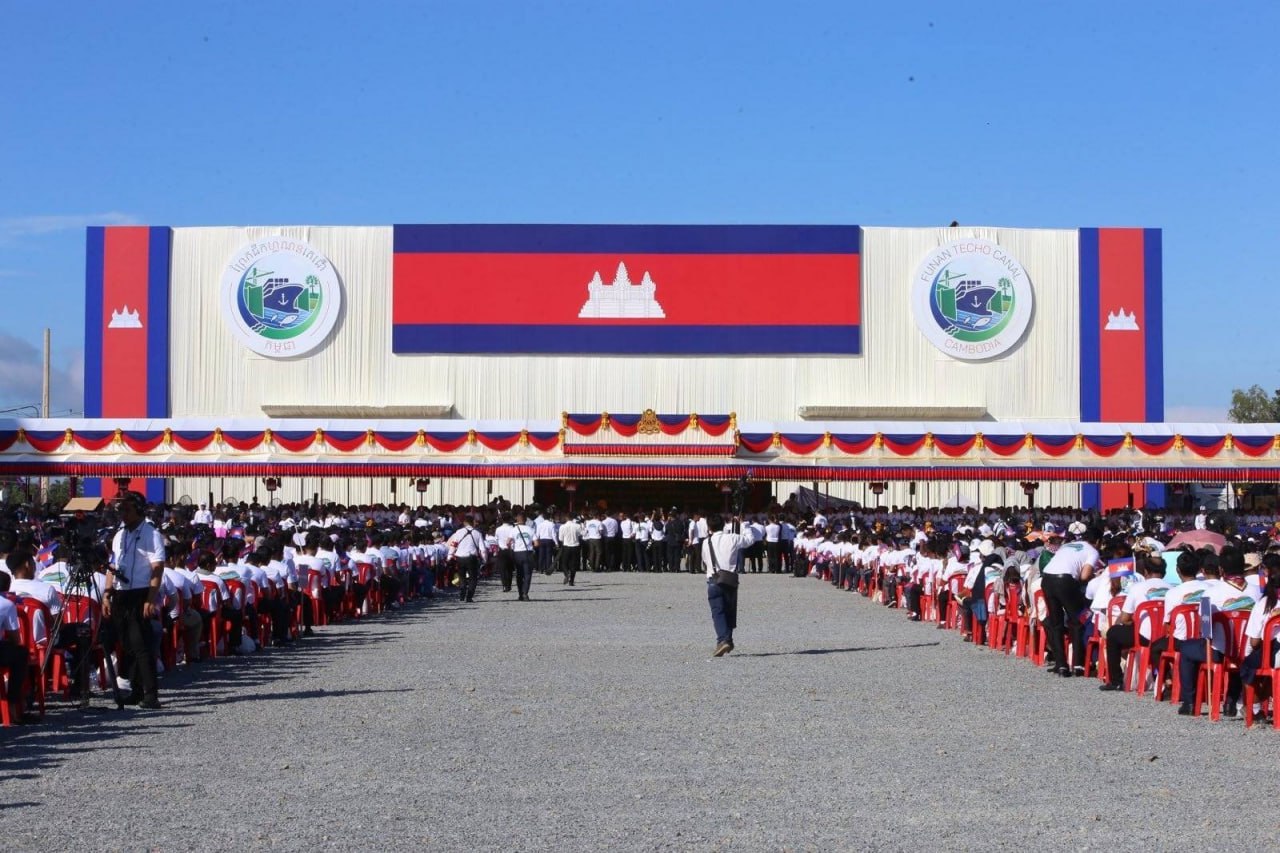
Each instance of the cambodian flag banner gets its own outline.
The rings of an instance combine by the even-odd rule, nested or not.
[[[394,227],[393,346],[394,353],[689,354],[860,354],[860,229],[855,226],[586,226],[564,225],[398,225]]]

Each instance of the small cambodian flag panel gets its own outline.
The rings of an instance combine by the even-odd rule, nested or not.
[[[860,230],[855,226],[586,226],[558,225],[397,225],[394,229],[393,306],[393,351],[397,353],[802,354],[860,354]]]

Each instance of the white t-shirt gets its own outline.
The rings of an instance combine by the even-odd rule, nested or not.
[[[1099,552],[1088,543],[1081,540],[1063,544],[1043,570],[1042,574],[1049,575],[1069,576],[1078,580],[1085,566],[1098,566],[1100,562]]]
[[[1139,605],[1151,601],[1163,601],[1172,587],[1162,578],[1148,578],[1132,583],[1126,593],[1126,599],[1121,612],[1134,615]],[[1146,639],[1151,640],[1151,622],[1145,619],[1139,627],[1141,636]]]
[[[142,521],[133,531],[123,527],[116,532],[112,546],[115,569],[114,588],[131,590],[148,589],[153,563],[163,563],[165,559],[165,549],[161,535],[149,521]]]
[[[0,595],[0,635],[11,633],[16,638],[20,630],[20,622],[17,607],[13,602]]]

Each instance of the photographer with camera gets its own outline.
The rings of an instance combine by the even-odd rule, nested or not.
[[[160,708],[150,620],[159,618],[161,611],[161,590],[166,549],[161,535],[145,517],[146,499],[140,492],[125,492],[118,503],[122,524],[112,540],[114,569],[107,576],[103,615],[110,620],[123,647],[121,673],[129,682],[132,690],[124,703],[151,709]]]

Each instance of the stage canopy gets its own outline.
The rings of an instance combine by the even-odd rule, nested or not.
[[[735,414],[658,414],[651,410],[633,414],[565,413],[551,421],[171,419],[0,420],[0,475],[155,478],[184,477],[435,477],[439,478],[727,480],[745,476],[764,481],[1017,481],[1196,483],[1280,482],[1280,424],[1144,424],[1071,422],[740,422]]]

